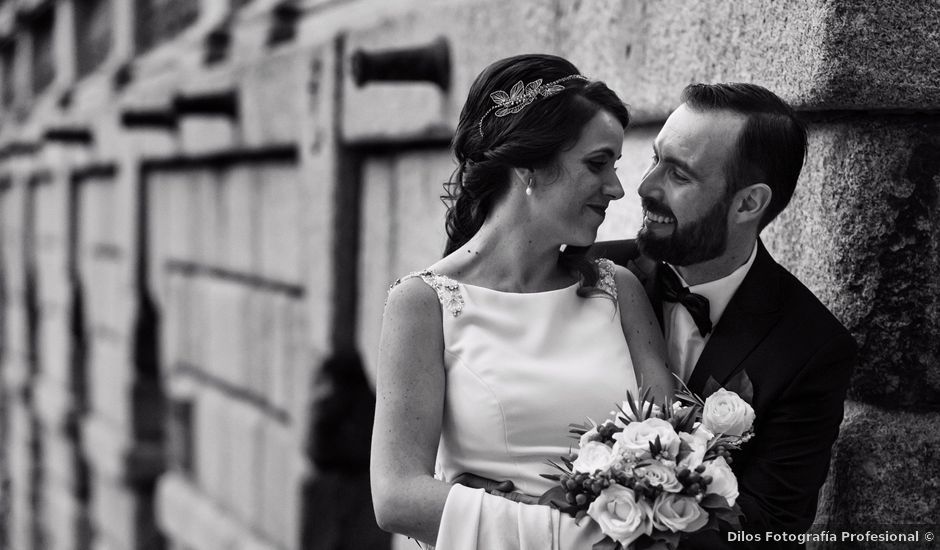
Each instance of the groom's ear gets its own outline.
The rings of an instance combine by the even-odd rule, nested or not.
[[[738,191],[735,195],[734,201],[732,205],[732,209],[739,223],[747,223],[755,220],[758,224],[769,206],[772,198],[772,191],[770,187],[764,183],[757,183],[748,186]]]

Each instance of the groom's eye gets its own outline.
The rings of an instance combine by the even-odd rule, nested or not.
[[[671,170],[673,177],[675,180],[681,183],[689,182],[691,180],[687,177],[681,172],[675,169],[674,169],[672,170]]]

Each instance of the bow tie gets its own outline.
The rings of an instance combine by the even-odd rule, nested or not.
[[[710,333],[713,327],[710,319],[709,300],[703,296],[690,292],[688,288],[684,286],[675,271],[666,264],[661,264],[658,273],[663,300],[681,304],[688,310],[700,333],[703,337]]]

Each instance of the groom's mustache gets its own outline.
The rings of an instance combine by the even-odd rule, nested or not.
[[[647,211],[656,215],[665,216],[675,218],[670,208],[669,208],[664,204],[652,198],[644,197],[641,201],[642,208]]]

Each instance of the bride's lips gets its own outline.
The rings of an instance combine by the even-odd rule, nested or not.
[[[598,214],[602,219],[605,218],[607,205],[590,204],[586,207]]]

